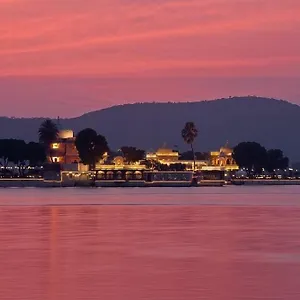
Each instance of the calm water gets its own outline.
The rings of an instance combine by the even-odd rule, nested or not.
[[[101,299],[108,300],[126,299],[131,300],[149,299],[162,300],[189,300],[208,299],[212,300],[277,299],[300,299],[300,187],[226,187],[222,188],[98,189],[0,189],[0,299],[45,300]]]

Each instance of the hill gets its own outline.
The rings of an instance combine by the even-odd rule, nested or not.
[[[76,118],[61,120],[62,127],[72,129],[76,132],[84,128],[90,127],[95,129],[100,133],[106,136],[112,149],[116,149],[123,145],[130,145],[140,147],[148,150],[155,149],[165,143],[171,147],[178,145],[179,149],[184,151],[189,148],[182,142],[181,131],[186,121],[194,121],[200,133],[195,145],[198,151],[204,151],[217,149],[228,141],[233,146],[242,141],[258,141],[268,148],[281,148],[293,161],[300,160],[300,140],[298,139],[300,122],[300,107],[286,101],[256,97],[236,97],[227,99],[186,103],[143,103],[122,105],[88,113]],[[9,118],[1,117],[0,122],[0,138],[19,138],[27,140],[36,140],[38,128],[43,119]]]

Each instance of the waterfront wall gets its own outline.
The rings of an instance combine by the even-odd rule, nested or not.
[[[300,179],[257,179],[236,179],[231,181],[231,183],[234,185],[300,185]]]
[[[0,188],[19,187],[44,187],[44,180],[42,179],[27,179],[29,180],[23,179],[0,179]]]
[[[137,181],[133,180],[133,181],[98,180],[94,181],[87,178],[81,178],[81,180],[67,180],[61,181],[55,180],[33,179],[5,179],[1,178],[0,181],[0,188],[15,188],[34,187],[38,188],[47,187],[87,187],[91,186],[102,187],[182,187],[195,186],[189,181],[153,181],[148,182],[143,180]],[[273,180],[267,179],[265,180],[246,179],[242,180],[233,180],[230,184],[237,185],[251,185],[255,186],[262,185],[300,185],[300,180]],[[199,180],[196,186],[204,187],[205,186],[223,186],[225,181],[219,180]]]

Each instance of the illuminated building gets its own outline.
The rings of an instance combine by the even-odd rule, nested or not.
[[[146,154],[146,158],[147,160],[159,162],[159,163],[168,165],[175,164],[181,164],[185,165],[187,170],[192,170],[193,168],[193,164],[194,164],[193,160],[180,160],[180,155],[178,152],[168,148],[164,146],[164,147],[160,148],[155,152],[148,153]],[[196,170],[200,170],[205,166],[209,165],[209,161],[203,160],[196,160],[195,162],[195,166]]]
[[[172,151],[174,150],[164,147],[160,148],[155,152],[149,153],[146,154],[146,159],[156,161],[162,164],[169,164],[178,163],[179,161],[179,153],[176,151]]]
[[[55,142],[50,145],[51,148],[50,152],[50,156],[48,158],[49,162],[64,164],[78,163],[80,160],[75,144],[75,139],[74,134],[72,130],[61,130],[60,132],[59,130],[58,138]]]
[[[228,143],[225,143],[227,144],[223,147],[221,147],[219,151],[214,151],[210,152],[210,163],[212,166],[224,168],[225,170],[230,171],[239,170],[239,166],[238,166],[233,158],[232,154],[233,150],[228,145]]]

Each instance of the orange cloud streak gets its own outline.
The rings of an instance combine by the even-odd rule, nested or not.
[[[42,0],[0,0],[0,77],[31,76],[97,77],[114,79],[119,77],[128,78],[176,78],[203,78],[208,77],[239,78],[268,76],[273,77],[300,77],[300,20],[299,16],[300,6],[299,0],[153,0],[62,0],[58,1]],[[161,87],[157,92],[157,99],[173,100],[159,96],[168,94]],[[185,98],[187,89],[183,89],[177,93]],[[144,100],[141,92],[140,100]]]

